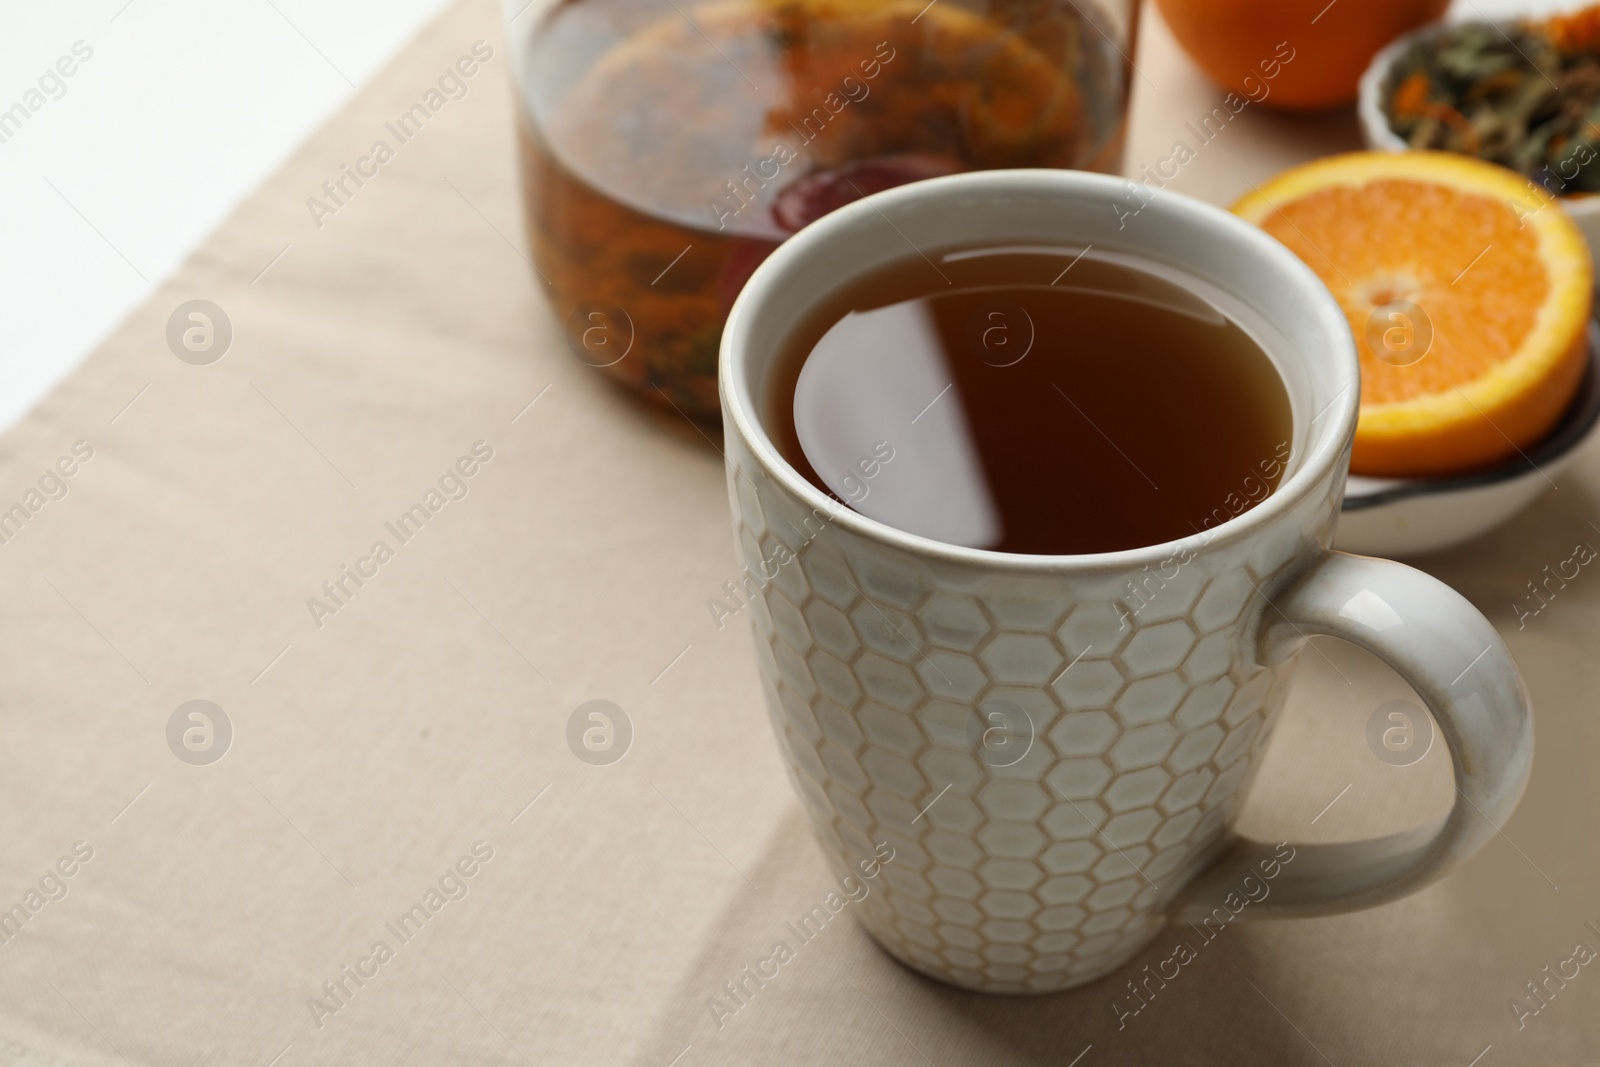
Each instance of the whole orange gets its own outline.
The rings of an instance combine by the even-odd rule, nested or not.
[[[1286,0],[1155,0],[1160,11],[1180,45],[1213,80],[1263,106],[1291,110],[1315,110],[1350,103],[1356,96],[1358,80],[1375,53],[1397,36],[1442,16],[1450,0]]]

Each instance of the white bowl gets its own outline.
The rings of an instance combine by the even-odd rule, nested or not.
[[[1397,38],[1375,55],[1359,82],[1357,112],[1365,144],[1372,149],[1392,151],[1410,151],[1409,145],[1390,128],[1382,106],[1391,80],[1391,69],[1405,51],[1414,43],[1436,37],[1456,23],[1435,22]],[[1583,232],[1593,254],[1600,245],[1600,195],[1581,195],[1573,197],[1559,197],[1558,201]],[[1510,25],[1503,20],[1496,24]]]

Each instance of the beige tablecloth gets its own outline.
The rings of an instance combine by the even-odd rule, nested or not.
[[[0,510],[20,502],[30,517],[1,547],[0,908],[22,907],[0,950],[0,1063],[36,1065],[164,1064],[825,1064],[1442,1063],[1578,1063],[1600,1058],[1600,970],[1584,966],[1519,1023],[1509,1003],[1583,941],[1600,949],[1600,873],[1595,840],[1600,580],[1585,571],[1520,630],[1514,608],[1542,568],[1599,539],[1600,459],[1583,461],[1525,515],[1479,544],[1422,562],[1496,619],[1523,667],[1537,705],[1539,747],[1531,789],[1504,833],[1454,876],[1409,900],[1354,916],[1231,928],[1119,1030],[1126,981],[1172,950],[1160,941],[1117,977],[1058,997],[996,1000],[945,989],[901,970],[850,924],[833,924],[732,1016],[707,1006],[829,888],[767,734],[746,622],[718,631],[703,605],[735,571],[719,455],[686,423],[644,414],[567,354],[524,262],[500,15],[487,0],[462,0],[264,185],[170,282],[0,444]],[[1245,822],[1262,837],[1334,841],[1400,828],[1442,811],[1452,795],[1443,751],[1401,769],[1374,760],[1362,736],[1371,709],[1405,691],[1371,659],[1330,643],[1307,655]],[[1355,143],[1350,118],[1292,121],[1251,108],[1181,170],[1174,187],[1223,202],[1286,162]],[[1142,44],[1131,162],[1156,161],[1217,99],[1151,18]],[[332,213],[315,220],[307,205],[481,39],[494,51],[452,101]],[[180,363],[164,337],[172,310],[194,297],[215,301],[233,323],[232,349],[210,367]],[[612,700],[629,715],[633,745],[620,763],[591,767],[568,749],[568,716],[590,699]],[[226,757],[205,767],[180,761],[167,742],[173,710],[194,698],[216,702],[233,729]],[[388,529],[433,490],[441,507],[408,538]]]

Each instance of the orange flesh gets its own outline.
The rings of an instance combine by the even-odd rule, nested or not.
[[[1363,405],[1389,403],[1446,391],[1475,380],[1516,354],[1549,294],[1551,284],[1539,255],[1537,234],[1500,200],[1412,180],[1386,179],[1358,187],[1334,185],[1278,207],[1261,225],[1298,255],[1327,283],[1348,317],[1361,357]],[[1426,310],[1434,335],[1426,358],[1407,366],[1394,366],[1375,357],[1367,339],[1367,323],[1374,309],[1393,300],[1408,300]]]

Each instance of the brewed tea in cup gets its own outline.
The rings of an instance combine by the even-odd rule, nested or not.
[[[1436,579],[1400,564],[1330,551],[1355,430],[1360,382],[1346,315],[1313,272],[1272,237],[1217,208],[1165,192],[1128,219],[1129,182],[1082,172],[1019,170],[936,178],[873,195],[806,227],[757,268],[728,317],[720,368],[729,488],[766,703],[779,750],[826,859],[840,877],[887,843],[894,857],[856,913],[866,931],[904,965],[967,989],[1047,993],[1110,974],[1176,920],[1217,931],[1237,922],[1327,914],[1379,905],[1432,882],[1483,845],[1516,807],[1532,761],[1528,694],[1502,640],[1470,603]],[[1310,635],[1340,636],[1382,657],[1411,685],[1438,724],[1455,766],[1457,804],[1447,819],[1383,838],[1332,845],[1249,840],[1231,828],[1284,705],[1294,660]]]

